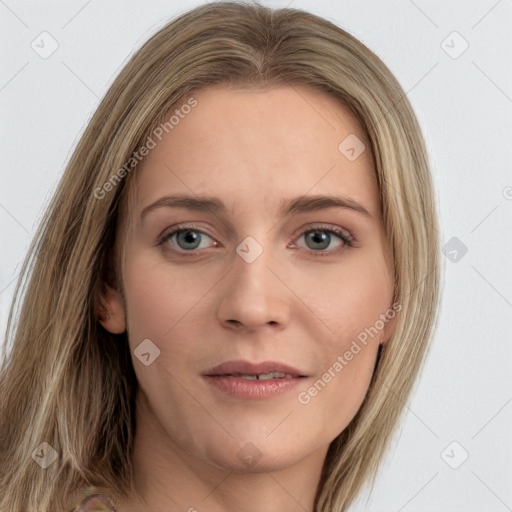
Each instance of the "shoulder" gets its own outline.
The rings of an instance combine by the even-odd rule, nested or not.
[[[88,496],[84,499],[82,501],[75,510],[71,511],[74,512],[116,512],[116,510],[111,502],[104,496],[100,494],[94,494]]]

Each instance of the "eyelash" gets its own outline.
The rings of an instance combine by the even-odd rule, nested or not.
[[[314,254],[315,256],[322,257],[339,254],[350,248],[355,247],[355,241],[352,236],[339,228],[322,225],[317,225],[301,232],[298,238],[309,232],[318,232],[336,235],[342,242],[342,246],[333,250],[319,250],[305,249],[309,252]],[[157,245],[162,246],[165,251],[169,251],[184,257],[194,257],[192,256],[200,250],[192,250],[188,251],[181,249],[176,249],[169,246],[167,242],[172,236],[191,231],[205,235],[213,239],[211,235],[191,225],[183,225],[164,233],[158,240]]]

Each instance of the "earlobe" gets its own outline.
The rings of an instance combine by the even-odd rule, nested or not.
[[[117,290],[103,283],[100,299],[97,302],[96,315],[98,320],[105,330],[113,334],[122,334],[126,329],[126,322],[125,315],[121,293]]]

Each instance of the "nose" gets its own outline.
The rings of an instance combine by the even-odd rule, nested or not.
[[[220,290],[220,298],[217,314],[222,325],[231,329],[239,330],[245,328],[249,330],[267,329],[280,330],[288,324],[290,317],[290,304],[292,294],[277,276],[280,273],[274,270],[275,265],[272,260],[272,256],[269,250],[265,250],[256,260],[249,263],[235,253],[232,271],[227,275]]]

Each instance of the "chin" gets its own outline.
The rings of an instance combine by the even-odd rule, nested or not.
[[[275,446],[267,441],[266,443],[256,441],[238,442],[234,440],[223,449],[219,449],[219,445],[205,449],[206,456],[205,461],[223,470],[236,473],[264,473],[278,471],[282,470],[295,464],[307,456],[306,452],[302,453],[296,452],[296,446],[287,447],[282,445]]]

